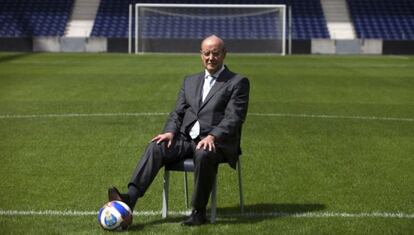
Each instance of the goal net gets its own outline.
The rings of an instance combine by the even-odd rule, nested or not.
[[[207,36],[214,34],[223,39],[226,43],[227,50],[232,53],[260,53],[285,54],[286,30],[286,10],[285,5],[237,5],[223,4],[219,5],[193,4],[135,4],[135,27],[130,26],[130,37],[135,36],[135,53],[194,53],[199,51],[201,40]]]

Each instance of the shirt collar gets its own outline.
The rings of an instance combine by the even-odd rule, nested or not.
[[[225,67],[223,64],[222,66],[218,71],[213,74],[210,74],[206,69],[205,72],[205,76],[204,76],[205,78],[210,75],[211,76],[215,77],[213,78],[218,78],[220,74],[224,71]]]

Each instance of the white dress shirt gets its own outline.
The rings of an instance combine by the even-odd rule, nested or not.
[[[212,74],[210,74],[206,69],[205,71],[204,82],[202,92],[202,101],[204,102],[205,99],[211,89],[214,85],[216,81],[216,80],[225,68],[223,64],[222,66],[216,73]],[[189,133],[190,137],[193,139],[197,138],[199,136],[200,130],[200,124],[198,120],[197,120],[191,129]]]

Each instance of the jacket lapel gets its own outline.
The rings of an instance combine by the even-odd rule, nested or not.
[[[195,79],[196,83],[195,84],[195,100],[193,101],[194,103],[195,110],[199,110],[199,108],[201,104],[201,94],[204,78],[204,73],[200,73],[200,76],[199,74],[198,79]]]

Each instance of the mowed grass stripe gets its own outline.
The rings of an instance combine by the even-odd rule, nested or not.
[[[327,218],[331,217],[356,218],[391,218],[412,219],[414,218],[414,214],[410,214],[401,212],[364,212],[358,213],[336,212],[312,212],[300,213],[278,212],[264,212],[260,213],[254,212],[247,212],[245,213],[222,213],[217,215],[220,217],[250,217],[254,218],[259,217],[283,217],[306,218]],[[52,210],[36,211],[32,210],[28,211],[12,210],[0,210],[0,216],[94,216],[98,214],[98,211],[86,211],[64,210],[65,211]],[[133,216],[155,216],[163,214],[161,211],[135,211]],[[188,215],[192,212],[188,211],[170,211],[169,214],[175,216],[183,216]]]
[[[157,112],[145,112],[143,113],[81,113],[77,113],[55,114],[38,114],[16,115],[0,115],[0,119],[19,119],[42,118],[57,118],[61,117],[65,118],[76,117],[100,117],[133,116],[165,116],[169,113]],[[311,118],[334,119],[353,119],[370,120],[393,121],[400,121],[413,122],[414,118],[387,117],[365,116],[349,116],[339,115],[317,114],[305,114],[283,113],[249,113],[248,116],[271,117],[294,117]]]

